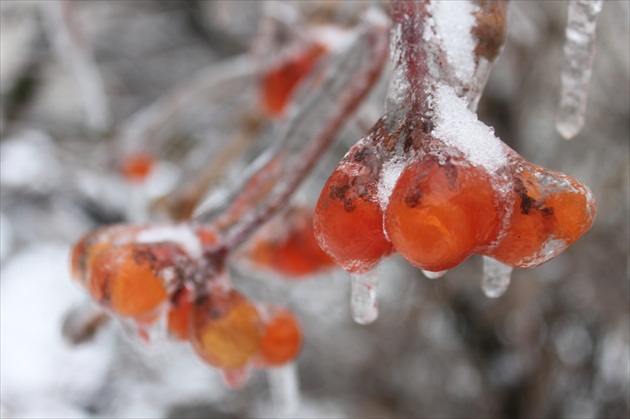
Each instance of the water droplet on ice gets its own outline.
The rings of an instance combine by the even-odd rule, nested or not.
[[[447,270],[439,271],[435,272],[431,271],[422,270],[423,275],[427,278],[430,279],[437,279],[442,277],[448,272]]]

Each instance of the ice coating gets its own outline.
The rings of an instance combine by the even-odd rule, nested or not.
[[[378,276],[375,268],[374,269],[365,273],[351,273],[351,310],[354,321],[360,324],[369,324],[375,321],[378,316],[377,297]]]
[[[300,403],[300,392],[296,364],[292,362],[282,366],[268,369],[267,374],[267,378],[269,382],[272,398],[276,411],[284,416],[295,415]]]
[[[510,283],[511,277],[512,267],[504,264],[489,257],[485,256],[483,258],[483,275],[481,287],[485,295],[490,298],[497,298],[505,293]]]
[[[136,239],[137,243],[153,243],[170,241],[178,244],[193,258],[199,258],[202,254],[202,247],[199,239],[189,225],[183,224],[179,224],[177,225],[169,225],[152,227],[142,231],[137,235]]]
[[[437,1],[432,4],[433,14],[437,33],[440,39],[440,43],[445,51],[448,62],[458,79],[462,82],[466,82],[472,79],[475,71],[475,59],[474,52],[476,44],[472,34],[472,29],[476,21],[474,14],[476,8],[470,1]]]
[[[568,20],[566,30],[566,40],[563,53],[563,62],[561,74],[561,96],[559,110],[556,121],[556,129],[567,140],[572,138],[580,132],[584,123],[584,118],[595,50],[596,20],[603,4],[603,0],[571,0],[568,5]]]
[[[564,240],[549,238],[544,243],[541,249],[535,254],[522,259],[520,263],[520,267],[525,268],[529,268],[538,266],[550,260],[558,255],[567,248],[568,244]]]
[[[447,145],[455,148],[463,153],[472,164],[483,167],[490,173],[494,173],[507,163],[506,147],[494,134],[492,129],[480,121],[474,113],[468,109],[468,105],[465,99],[457,96],[455,90],[450,86],[440,83],[436,88],[434,95],[435,120],[436,124],[432,132],[434,137],[441,140]]]

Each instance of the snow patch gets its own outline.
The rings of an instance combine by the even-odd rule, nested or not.
[[[472,79],[474,75],[475,65],[475,59],[474,52],[476,45],[472,35],[472,29],[476,21],[474,14],[476,8],[470,1],[438,1],[433,4],[433,15],[435,19],[436,30],[447,58],[448,62],[455,72],[455,75],[461,82],[466,83]]]
[[[193,258],[200,258],[202,255],[202,248],[200,240],[194,233],[190,226],[183,224],[168,226],[159,226],[147,229],[139,233],[136,238],[137,243],[174,242],[182,246],[183,249]]]
[[[435,107],[435,117],[436,125],[432,132],[433,136],[448,145],[461,151],[472,164],[485,168],[489,173],[494,174],[498,169],[507,164],[507,153],[504,145],[494,134],[493,130],[480,121],[474,113],[468,109],[468,105],[465,99],[458,97],[453,87],[440,83],[436,88],[434,95]]]

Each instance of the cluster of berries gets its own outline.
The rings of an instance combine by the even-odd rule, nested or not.
[[[473,253],[486,255],[513,267],[526,268],[537,266],[556,256],[581,236],[591,226],[595,212],[594,202],[588,188],[569,176],[529,163],[512,152],[509,166],[503,168],[498,175],[491,174],[482,167],[473,164],[455,150],[450,149],[434,137],[423,135],[418,148],[422,157],[405,162],[398,168],[399,176],[384,205],[381,198],[385,161],[382,151],[387,145],[388,138],[378,136],[383,126],[377,126],[367,139],[354,146],[327,181],[316,208],[315,228],[320,244],[339,265],[351,272],[368,272],[383,258],[395,250],[415,266],[427,271],[442,271],[456,266]]]
[[[191,227],[187,224],[154,226],[108,226],[85,235],[73,248],[71,259],[72,274],[76,281],[84,287],[98,304],[113,315],[135,325],[141,338],[149,339],[151,328],[164,325],[172,339],[189,341],[199,356],[209,364],[224,371],[227,378],[236,371],[279,366],[291,361],[298,355],[301,345],[302,335],[299,323],[291,312],[281,307],[255,304],[230,286],[224,272],[215,272],[210,256],[216,248],[216,236],[208,229]],[[256,238],[257,248],[264,248],[264,238]]]

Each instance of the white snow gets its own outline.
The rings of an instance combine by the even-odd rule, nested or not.
[[[0,284],[0,327],[2,334],[0,345],[1,382],[0,397],[8,410],[17,409],[20,416],[41,417],[55,415],[59,417],[76,416],[70,405],[88,400],[98,391],[112,361],[111,342],[102,335],[98,335],[96,344],[70,348],[63,340],[61,330],[64,317],[69,307],[83,300],[83,293],[73,286],[68,273],[67,262],[69,255],[69,245],[49,242],[29,246],[13,256],[2,268],[2,280]],[[56,399],[54,408],[48,404]]]
[[[472,35],[472,29],[476,21],[474,14],[476,8],[470,1],[438,1],[433,3],[433,14],[435,21],[437,33],[440,38],[441,44],[446,54],[447,59],[456,76],[461,82],[466,83],[473,78],[475,67],[475,59],[474,52],[476,45]]]
[[[4,186],[16,188],[45,189],[50,185],[61,170],[60,165],[55,156],[53,140],[46,132],[29,129],[19,132],[3,141],[0,147],[0,183]]]
[[[435,111],[435,127],[431,134],[446,144],[457,149],[462,152],[470,163],[485,168],[491,175],[507,163],[506,147],[494,134],[493,130],[480,121],[474,113],[468,109],[468,104],[465,99],[458,97],[453,87],[440,83],[436,88],[434,95]]]
[[[199,239],[194,233],[191,227],[186,224],[179,224],[177,225],[168,225],[151,227],[138,233],[136,240],[139,243],[174,242],[182,246],[183,249],[193,258],[200,258],[202,255],[202,247]]]

